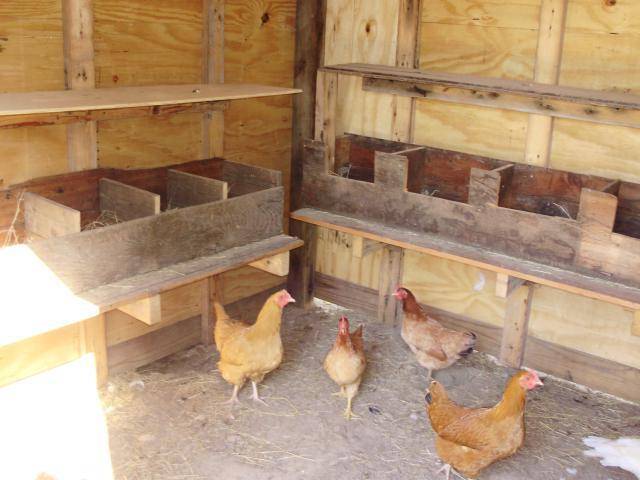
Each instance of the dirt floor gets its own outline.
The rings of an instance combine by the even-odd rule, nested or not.
[[[434,450],[434,436],[425,414],[426,372],[415,361],[397,332],[381,324],[367,323],[364,332],[369,367],[353,408],[361,418],[347,422],[342,416],[345,400],[330,395],[337,388],[321,368],[324,357],[334,340],[338,315],[345,311],[354,325],[368,321],[363,315],[320,302],[309,313],[294,307],[287,307],[282,332],[286,359],[279,369],[267,376],[259,391],[269,406],[256,405],[249,398],[250,384],[240,394],[242,405],[234,410],[236,420],[229,419],[229,407],[223,404],[232,391],[216,370],[217,353],[214,347],[199,346],[111,380],[102,397],[106,408],[113,465],[117,479],[365,479],[432,479],[445,477],[436,473],[442,466]],[[600,394],[587,393],[567,383],[546,378],[545,387],[529,394],[526,443],[518,454],[485,470],[479,479],[593,479],[632,480],[634,476],[619,469],[601,467],[596,459],[583,457],[582,437],[593,435],[615,438],[626,435],[640,435],[640,406],[628,404]],[[436,375],[456,400],[470,406],[490,405],[498,400],[509,373],[486,356],[477,353]]]

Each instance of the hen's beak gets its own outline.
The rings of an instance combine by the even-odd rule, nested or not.
[[[397,291],[392,294],[396,299],[400,300],[400,293]]]
[[[544,383],[538,378],[535,384],[535,386],[544,386]]]

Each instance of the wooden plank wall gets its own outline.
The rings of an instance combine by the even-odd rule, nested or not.
[[[613,127],[568,120],[555,120],[549,159],[526,155],[529,118],[527,114],[424,100],[416,101],[414,114],[390,95],[361,92],[360,78],[341,77],[338,82],[337,134],[347,132],[407,141],[518,162],[549,163],[550,167],[640,182],[640,131],[623,127]],[[421,69],[534,80],[538,41],[548,30],[540,31],[540,22],[553,22],[548,10],[564,7],[564,0],[523,0],[499,2],[484,0],[422,0],[418,58]],[[640,66],[635,52],[640,38],[640,4],[630,1],[568,0],[566,7],[566,26],[559,73],[559,84],[602,89],[640,91]],[[544,287],[535,290],[530,321],[530,332],[535,337],[640,369],[640,337],[631,335],[634,313],[617,306]],[[403,281],[425,304],[495,326],[502,327],[506,302],[495,295],[496,274],[450,261],[412,252],[406,252]],[[399,10],[406,1],[327,0],[325,64],[360,62],[395,65],[397,56]],[[319,228],[317,271],[377,290],[381,251],[360,259],[353,254],[353,237]],[[406,123],[413,126],[406,137],[398,136],[392,126],[398,115],[413,115]]]

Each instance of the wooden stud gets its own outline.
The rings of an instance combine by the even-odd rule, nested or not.
[[[134,302],[119,306],[118,309],[127,314],[139,320],[148,325],[154,325],[159,323],[162,321],[161,294],[150,296]]]
[[[386,188],[391,189],[407,190],[408,178],[409,162],[407,157],[401,155],[397,155],[380,152],[375,152],[374,171],[374,175],[375,183]]]
[[[316,228],[312,225],[304,222],[290,221],[290,234],[301,239],[304,243],[303,247],[292,251],[290,257],[290,271],[287,284],[290,293],[296,301],[298,305],[306,309],[310,307],[313,301],[315,286],[314,278],[315,272],[315,266],[317,251],[317,235]]]
[[[395,325],[399,323],[401,316],[401,308],[400,304],[392,295],[395,291],[402,281],[404,254],[404,250],[400,248],[389,245],[385,245],[380,265],[378,299],[378,321],[390,325]]]
[[[23,196],[24,213],[25,219],[25,229],[28,236],[36,236],[36,238],[51,238],[79,232],[81,231],[81,212],[36,194],[27,192]]]
[[[317,69],[323,65],[324,45],[324,29],[326,14],[326,0],[296,0],[296,33],[294,79],[294,87],[302,89],[303,93],[293,97],[292,148],[291,181],[291,208],[296,209],[300,207],[300,194],[302,187],[304,148],[304,141],[314,138]]]
[[[224,0],[203,0],[203,79],[203,83],[208,84],[224,83]],[[221,110],[204,113],[202,125],[203,137],[202,158],[222,157],[224,150],[224,114]]]
[[[398,38],[396,52],[396,66],[404,68],[419,68],[419,60],[421,13],[421,0],[401,0],[399,4],[398,27]],[[397,96],[393,98],[392,111],[392,140],[413,143],[413,136],[416,99]]]
[[[336,129],[336,119],[337,97],[338,77],[337,73],[318,71],[316,90],[315,139],[322,142],[326,147],[326,154],[329,168],[333,170],[335,159]]]
[[[495,295],[501,298],[507,298],[517,289],[525,283],[525,280],[520,278],[511,276],[505,273],[496,273],[496,282]]]
[[[514,368],[520,368],[524,357],[526,339],[528,332],[528,327],[534,288],[529,285],[523,285],[508,296],[506,303],[504,325],[500,349],[500,361],[507,366]]]
[[[93,32],[93,0],[64,0],[62,9],[65,69],[65,81],[67,89],[78,90],[95,89],[95,78]],[[83,122],[67,126],[67,143],[69,167],[71,171],[83,170],[97,168],[97,126],[95,122]]]
[[[102,178],[99,182],[100,209],[104,212],[106,211],[111,212],[121,221],[126,221],[156,215],[160,213],[160,205],[161,199],[159,195],[113,180]]]
[[[98,386],[102,386],[106,383],[108,375],[107,346],[106,339],[106,326],[104,314],[99,316],[83,321],[80,326],[82,333],[82,337],[80,345],[81,354],[93,354],[96,370],[96,381]]]
[[[568,0],[542,0],[541,4],[537,51],[534,77],[534,81],[542,83],[557,84],[559,76],[563,45]],[[550,115],[529,115],[525,152],[525,163],[542,166],[549,166],[554,120]]]
[[[167,208],[182,208],[217,201],[228,199],[228,183],[219,180],[176,170],[169,169],[167,172]]]
[[[201,340],[204,345],[210,345],[214,343],[214,339],[215,319],[213,307],[213,299],[216,292],[216,280],[219,276],[205,278],[201,283],[201,297],[200,301],[201,315]]]
[[[380,242],[367,239],[362,237],[354,236],[352,245],[352,253],[354,257],[359,258],[363,258],[374,253],[384,247],[384,244]]]
[[[277,255],[265,258],[249,264],[252,267],[277,276],[285,276],[289,274],[290,252],[287,251]]]

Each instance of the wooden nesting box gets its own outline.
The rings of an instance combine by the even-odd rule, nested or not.
[[[337,140],[335,151],[335,172],[329,172],[328,149],[320,142],[308,142],[305,162],[303,192],[303,208],[293,213],[293,218],[318,225],[324,225],[404,248],[411,248],[451,258],[526,280],[558,287],[621,304],[636,309],[640,304],[640,207],[637,202],[640,185],[603,178],[522,165],[461,153],[348,135]]]
[[[99,169],[33,181],[4,193],[4,211],[15,208],[20,199],[24,217],[23,233],[31,243],[0,249],[0,265],[4,310],[10,312],[0,325],[0,351],[57,331],[85,323],[91,327],[81,330],[80,350],[101,350],[106,357],[105,324],[100,314],[118,309],[150,326],[167,322],[161,293],[200,281],[204,289],[200,303],[203,313],[195,334],[209,344],[212,340],[212,320],[209,305],[210,293],[207,278],[248,264],[281,275],[287,274],[288,251],[301,245],[300,240],[283,234],[283,189],[279,172],[212,158],[171,167],[140,170]],[[4,383],[23,376],[28,357],[11,352],[0,356]],[[56,339],[57,349],[71,341]],[[113,362],[102,357],[104,364]],[[128,362],[120,357],[119,364]]]

